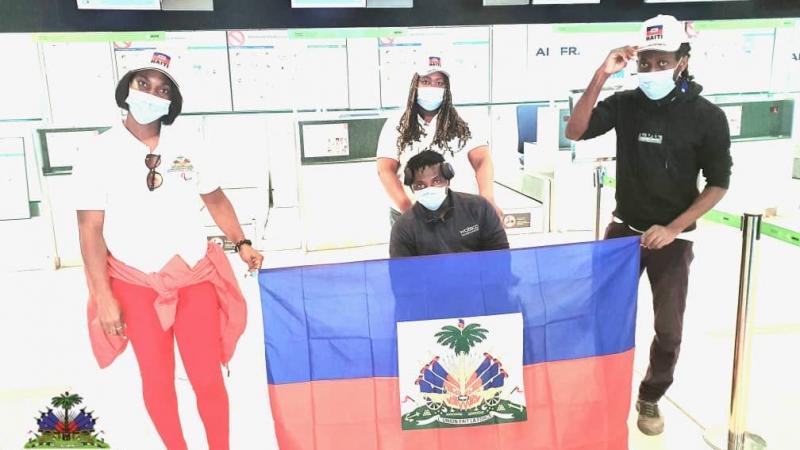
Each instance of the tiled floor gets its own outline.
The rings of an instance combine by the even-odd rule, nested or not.
[[[35,427],[34,415],[45,407],[51,396],[68,389],[82,394],[86,405],[99,416],[98,426],[117,449],[161,449],[142,404],[136,366],[130,350],[105,371],[98,370],[87,345],[85,325],[85,288],[82,270],[74,268],[51,272],[0,273],[4,314],[0,315],[0,336],[3,366],[0,370],[0,450],[21,448],[27,432]],[[701,450],[709,448],[703,441],[703,428],[726,424],[731,378],[732,348],[738,286],[740,238],[734,229],[704,223],[696,234],[695,253],[682,352],[675,384],[660,405],[666,420],[665,434],[650,438],[638,432],[633,411],[630,420],[630,450]],[[765,436],[771,449],[800,449],[800,439],[795,434],[798,416],[795,405],[800,401],[800,365],[797,361],[800,342],[800,305],[796,278],[800,249],[763,238],[754,333],[749,422],[753,430]],[[263,334],[255,279],[242,277],[242,287],[250,300],[250,323],[238,347],[227,382],[232,405],[232,449],[268,449],[276,447],[265,388],[265,369],[263,363]],[[294,252],[269,253],[268,265],[294,265],[385,257],[385,246],[334,252],[318,252],[307,255]],[[643,278],[640,289],[635,382],[646,369],[652,315],[648,282]],[[193,394],[185,376],[179,376],[178,387],[183,426],[191,449],[205,449],[202,427],[194,405]],[[592,239],[589,233],[542,236],[513,236],[514,246]],[[127,414],[103,414],[123,408]],[[245,269],[237,264],[236,271],[242,275]]]

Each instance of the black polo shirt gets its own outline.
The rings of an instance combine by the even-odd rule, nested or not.
[[[475,195],[448,190],[448,195],[441,207],[434,213],[418,203],[398,218],[391,230],[390,257],[414,256],[487,250],[509,249],[509,245],[504,228],[493,207],[485,198]]]

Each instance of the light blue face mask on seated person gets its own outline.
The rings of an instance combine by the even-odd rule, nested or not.
[[[128,96],[126,100],[129,108],[129,112],[133,117],[136,122],[142,125],[146,125],[155,121],[168,114],[171,101],[131,88]]]
[[[426,208],[431,211],[435,211],[440,208],[447,195],[447,187],[443,186],[439,187],[432,186],[415,192],[414,193],[416,200]]]
[[[652,100],[660,100],[667,96],[675,87],[676,83],[673,77],[674,73],[673,68],[655,72],[641,72],[637,75],[639,87],[646,96]]]

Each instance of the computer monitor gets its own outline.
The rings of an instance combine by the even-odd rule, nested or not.
[[[517,115],[518,145],[517,149],[519,154],[524,154],[524,145],[526,142],[533,143],[537,141],[538,125],[538,111],[539,105],[524,104],[522,105],[518,105],[516,111]]]

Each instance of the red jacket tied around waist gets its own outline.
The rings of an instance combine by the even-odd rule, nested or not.
[[[158,293],[154,306],[163,330],[168,330],[174,324],[179,289],[204,282],[212,282],[218,295],[221,339],[220,346],[221,364],[227,364],[232,357],[238,340],[245,328],[247,314],[245,302],[227,257],[217,245],[209,244],[206,257],[199,261],[194,268],[190,268],[180,257],[175,256],[158,272],[148,274],[126,265],[109,254],[108,261],[108,272],[110,277],[128,283],[150,288]],[[90,294],[88,304],[88,329],[93,352],[100,367],[104,368],[111,364],[117,356],[125,350],[128,341],[126,337],[108,334],[103,330],[97,317],[97,309],[90,285]]]

